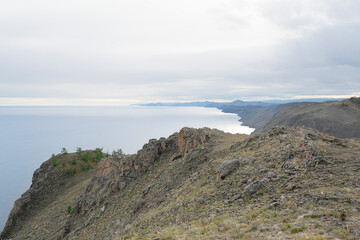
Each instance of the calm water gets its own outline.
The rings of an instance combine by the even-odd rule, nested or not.
[[[228,132],[249,134],[253,129],[240,125],[238,117],[234,114],[227,114],[215,109],[193,107],[189,108],[183,107],[0,107],[0,232],[4,225],[15,200],[30,187],[33,172],[53,153],[58,154],[63,146],[70,152],[74,152],[78,146],[84,149],[94,149],[98,147],[103,147],[105,152],[120,148],[126,153],[134,153],[139,149],[151,138],[167,137],[185,126],[192,127],[205,127],[217,128]]]

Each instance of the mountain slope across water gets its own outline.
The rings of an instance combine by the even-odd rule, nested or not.
[[[290,126],[304,126],[312,128],[328,134],[343,138],[360,137],[360,98],[353,97],[342,101],[336,102],[315,103],[288,107],[282,109],[271,118],[269,119],[260,126],[258,126],[254,133],[264,132],[275,126],[281,125]]]
[[[17,201],[4,230],[1,235],[0,239],[356,239],[360,232],[360,141],[355,139],[340,139],[311,129],[300,127],[293,128],[275,127],[264,133],[252,136],[226,133],[206,128],[200,129],[185,128],[167,138],[152,139],[136,154],[104,157],[98,164],[95,171],[80,171],[67,175],[68,161],[77,155],[57,156],[58,164],[52,164],[53,159],[46,162],[35,172],[32,187]]]

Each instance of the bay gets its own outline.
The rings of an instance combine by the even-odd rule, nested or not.
[[[104,148],[104,152],[111,152],[116,149],[121,149],[127,154],[134,153],[152,138],[166,137],[186,126],[198,128],[203,127],[215,128],[229,132],[250,134],[254,129],[241,125],[238,116],[234,114],[224,113],[217,109],[211,108],[189,107],[151,107],[130,106],[126,107],[0,107],[0,230],[2,230],[15,200],[30,187],[33,172],[45,161],[50,158],[51,154],[58,154],[64,146],[70,152],[74,152],[78,146],[83,149],[94,149],[100,147]]]

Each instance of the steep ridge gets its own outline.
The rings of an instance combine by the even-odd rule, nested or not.
[[[103,158],[85,187],[79,188],[76,197],[69,199],[73,208],[67,218],[53,218],[54,224],[60,227],[55,230],[47,227],[45,223],[37,223],[39,228],[35,228],[24,219],[22,228],[16,229],[17,224],[1,235],[3,239],[9,238],[14,239],[331,239],[356,239],[360,233],[360,141],[355,139],[340,139],[303,127],[292,128],[276,127],[267,132],[252,136],[228,134],[218,130],[185,128],[166,139],[151,140],[136,154]],[[48,217],[52,213],[44,212],[39,219]],[[49,232],[48,236],[44,231],[37,230],[45,227]],[[68,194],[65,187],[63,194]],[[50,206],[43,206],[46,210]]]
[[[313,103],[299,106],[289,107],[281,110],[255,130],[254,134],[267,131],[273,127],[282,125],[289,126],[306,126],[334,136],[343,138],[360,137],[360,98],[354,98],[356,97],[337,102]]]

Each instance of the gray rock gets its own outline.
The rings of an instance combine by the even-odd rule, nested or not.
[[[268,172],[268,169],[261,169],[260,168],[259,173],[264,173]]]
[[[264,179],[258,180],[255,181],[247,185],[244,189],[244,194],[248,195],[252,195],[254,194],[261,189],[262,189],[266,186],[264,185],[269,182],[269,179],[265,178]]]
[[[124,189],[126,186],[126,182],[122,182],[124,181],[120,182],[118,187],[120,191],[121,190]]]
[[[273,172],[268,172],[267,175],[267,177],[271,179],[276,177],[276,174]]]
[[[280,205],[278,202],[274,202],[270,204],[270,208],[274,208]]]
[[[224,161],[217,169],[217,172],[220,178],[222,179],[224,178],[236,169],[239,165],[239,160],[226,160],[228,161]]]
[[[183,156],[179,153],[174,153],[171,158],[171,161],[174,161],[182,157]]]
[[[240,194],[238,194],[234,196],[232,200],[234,201],[239,199],[243,196]]]
[[[253,177],[249,179],[244,183],[251,183],[255,181],[255,178]]]
[[[286,134],[282,134],[278,136],[278,137],[280,141],[281,142],[282,142],[289,138],[290,137]]]

